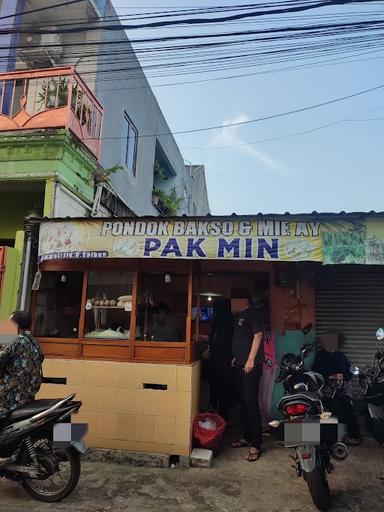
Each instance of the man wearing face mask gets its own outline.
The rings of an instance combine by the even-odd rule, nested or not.
[[[322,342],[323,349],[317,353],[315,359],[312,370],[324,376],[325,383],[336,389],[338,383],[344,380],[344,385],[336,393],[334,398],[330,399],[328,405],[330,410],[346,425],[347,431],[347,437],[343,440],[351,446],[358,446],[362,441],[359,426],[356,417],[352,402],[352,394],[350,382],[353,376],[350,370],[351,365],[344,353],[338,350],[338,335],[334,334],[323,335]]]
[[[232,444],[232,448],[249,447],[249,452],[247,458],[249,462],[257,461],[261,454],[262,426],[260,409],[258,403],[259,385],[263,367],[264,355],[262,340],[262,320],[260,312],[252,307],[248,291],[243,289],[232,290],[231,297],[231,309],[233,316],[233,326],[232,349],[233,359],[232,363],[235,367],[237,388],[241,404],[244,435],[240,440]]]

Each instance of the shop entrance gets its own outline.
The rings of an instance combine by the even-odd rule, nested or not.
[[[202,363],[202,372],[200,402],[200,411],[216,411],[227,421],[232,425],[232,433],[234,437],[239,429],[240,417],[234,371],[231,364],[232,326],[233,320],[231,312],[231,293],[235,290],[246,290],[251,300],[252,307],[258,309],[263,322],[263,326],[267,331],[270,326],[270,272],[256,270],[243,272],[229,271],[217,271],[202,273],[200,278],[199,319],[199,339],[201,343]],[[193,307],[192,314],[192,321],[196,322],[198,307]],[[194,297],[194,306],[196,306],[198,300],[197,293]]]

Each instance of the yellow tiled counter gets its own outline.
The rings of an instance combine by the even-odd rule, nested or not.
[[[88,446],[94,447],[180,455],[189,455],[191,450],[191,428],[193,419],[198,411],[200,379],[200,363],[189,366],[80,360],[46,359],[44,363],[44,377],[66,377],[67,385],[43,384],[37,398],[59,398],[71,393],[76,393],[76,398],[84,403],[79,413],[73,416],[73,422],[84,422],[90,424],[86,440]],[[167,389],[145,389],[143,384],[161,385]]]

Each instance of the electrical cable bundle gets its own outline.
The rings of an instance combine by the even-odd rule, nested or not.
[[[41,20],[40,12],[71,5],[80,10],[75,4],[85,4],[84,0],[73,0],[26,12],[13,23],[15,16],[4,16],[2,20],[9,19],[9,24],[0,29],[0,35],[46,34],[59,33],[63,42],[44,45],[48,51],[58,46],[63,48],[66,62],[82,61],[82,76],[89,77],[97,87],[97,92],[150,87],[145,78],[160,79],[174,77],[198,77],[174,82],[157,82],[151,86],[164,86],[220,80],[300,69],[379,58],[384,49],[384,10],[379,10],[384,1],[362,0],[334,0],[330,1],[298,0],[247,3],[228,5],[185,7],[181,9],[144,10],[118,16],[112,10],[102,17],[91,20],[80,16],[70,21],[58,20],[53,28]],[[380,89],[384,85],[380,84],[361,91],[313,105],[251,121],[255,122],[312,109]],[[173,133],[189,133],[220,128],[215,126],[193,130],[182,130]],[[10,48],[15,50],[34,49],[33,45],[23,45],[19,43]],[[107,83],[121,79],[123,86],[111,89]],[[238,70],[246,71],[241,74],[232,74]],[[128,33],[129,43],[124,32]]]

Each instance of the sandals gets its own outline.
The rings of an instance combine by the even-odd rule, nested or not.
[[[249,447],[249,451],[247,456],[246,459],[248,462],[255,462],[260,458],[261,454],[261,450],[253,446],[248,442],[244,439],[241,439],[237,441],[232,443],[232,448],[238,448]]]
[[[244,439],[239,439],[241,440],[236,441],[231,444],[232,448],[236,448],[234,449],[246,447],[251,447],[251,444],[249,443]]]
[[[247,461],[250,462],[255,462],[260,458],[261,454],[261,450],[254,447],[251,447],[249,450],[248,456],[246,458]]]

